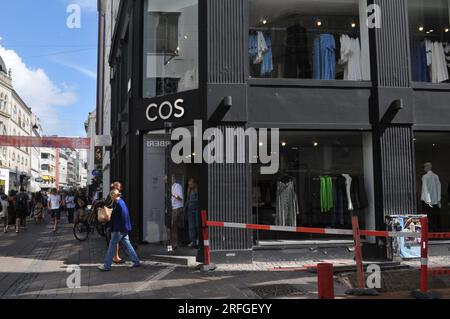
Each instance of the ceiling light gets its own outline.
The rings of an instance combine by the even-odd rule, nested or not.
[[[352,28],[356,28],[356,23],[353,22],[351,25]]]
[[[282,142],[281,144],[284,148],[287,144],[286,142]]]
[[[264,146],[264,145],[261,141],[259,144],[260,147]]]
[[[321,20],[317,20],[316,23],[316,25],[320,27],[322,24]]]
[[[267,24],[268,21],[265,19],[263,19],[262,22],[264,25]]]
[[[433,33],[435,31],[432,29],[428,31],[431,33]]]
[[[316,147],[320,144],[318,142],[313,142],[314,147]]]
[[[419,26],[419,30],[420,32],[424,31],[424,27],[423,26]]]
[[[447,34],[450,30],[449,28],[445,28],[444,32],[445,31]]]

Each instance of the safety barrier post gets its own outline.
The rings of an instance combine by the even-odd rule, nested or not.
[[[425,294],[428,292],[427,280],[428,278],[428,220],[426,217],[422,217],[424,218],[421,218],[421,270],[420,291]]]
[[[207,211],[202,209],[201,214],[202,227],[203,235],[203,239],[204,261],[202,267],[201,265],[201,270],[204,271],[211,271],[216,269],[215,265],[211,263],[210,247],[209,236],[209,230],[207,221]]]
[[[334,287],[333,268],[333,264],[329,263],[320,263],[317,265],[318,285],[318,299],[334,299]]]
[[[361,241],[361,237],[359,225],[359,221],[358,216],[352,216],[352,223],[353,235],[355,247],[355,255],[357,270],[357,284],[359,289],[364,289],[365,287],[365,280],[364,273],[362,256]]]

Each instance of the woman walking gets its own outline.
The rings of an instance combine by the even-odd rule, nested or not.
[[[116,264],[122,264],[126,262],[120,258],[120,245],[118,244],[117,246],[116,253],[112,261]],[[114,203],[109,193],[108,196],[106,200],[105,201],[105,207],[111,210],[113,209]],[[111,185],[111,191],[114,190],[118,190],[121,194],[122,190],[122,185],[120,182],[116,182]],[[108,223],[107,224],[107,228],[106,235],[107,233],[108,242],[112,241],[111,240],[111,222],[110,222]]]
[[[124,201],[121,197],[121,193],[115,189],[111,191],[110,196],[113,203],[113,211],[110,219],[111,225],[111,240],[103,264],[98,267],[100,271],[110,271],[115,253],[116,253],[117,245],[121,242],[123,243],[132,261],[131,268],[140,267],[140,261],[129,239],[129,234],[132,229],[131,222],[128,209]]]

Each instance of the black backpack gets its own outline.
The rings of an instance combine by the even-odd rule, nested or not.
[[[27,195],[23,193],[22,193],[17,196],[17,210],[22,211],[26,211],[27,209],[27,204],[28,200],[27,199]]]

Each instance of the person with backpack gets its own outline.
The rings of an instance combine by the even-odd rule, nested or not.
[[[19,233],[20,226],[22,225],[26,231],[26,221],[27,217],[29,214],[28,210],[29,206],[29,197],[27,193],[25,192],[25,188],[21,187],[19,192],[16,197],[16,233]]]

